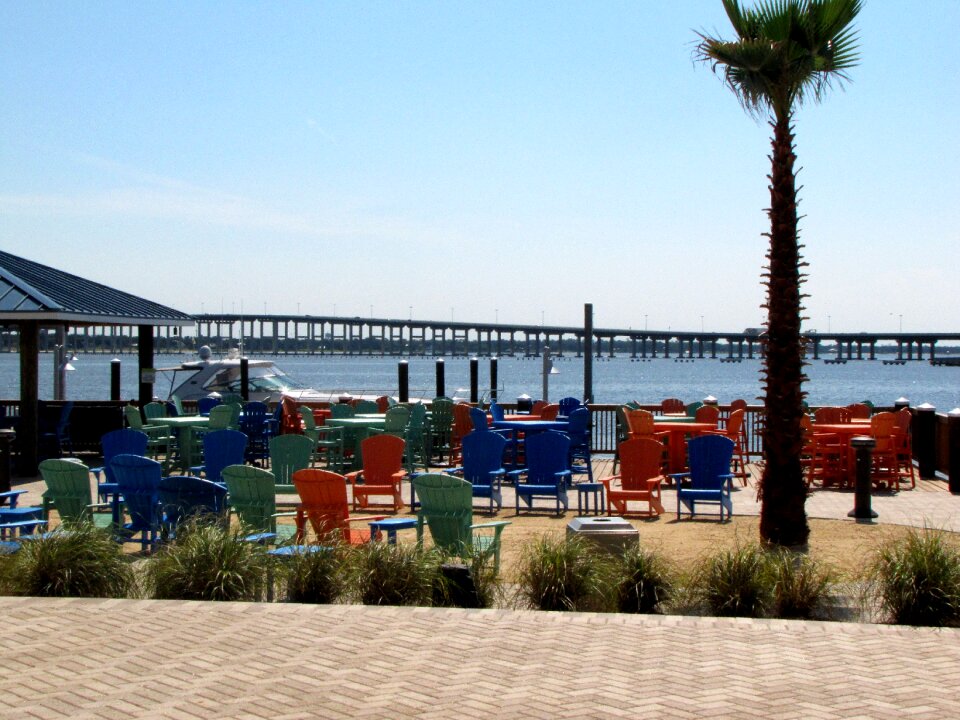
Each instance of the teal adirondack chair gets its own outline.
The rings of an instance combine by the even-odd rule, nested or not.
[[[486,560],[492,559],[494,572],[498,573],[500,562],[501,536],[504,527],[512,523],[508,521],[499,521],[477,524],[473,524],[472,487],[466,480],[443,474],[424,474],[412,479],[420,505],[417,514],[417,526],[418,542],[422,542],[424,526],[428,527],[435,546],[461,557],[478,554]],[[492,531],[480,533],[474,531]]]
[[[106,503],[95,504],[92,497],[89,467],[77,461],[56,459],[48,459],[40,463],[39,471],[48,488],[42,495],[43,518],[48,521],[50,511],[55,510],[62,524],[74,524],[91,521],[96,527],[107,528],[113,526],[113,514],[109,511],[110,505]],[[98,509],[106,509],[106,512],[97,512]]]
[[[344,428],[325,425],[318,426],[312,409],[307,406],[301,406],[298,410],[302,419],[303,431],[304,436],[309,437],[314,443],[314,456],[317,460],[321,455],[325,455],[327,468],[341,473],[344,468]]]
[[[292,476],[295,471],[310,467],[313,458],[314,444],[312,439],[303,435],[287,434],[273,437],[269,442],[269,453],[271,468],[275,481],[275,493],[286,495],[296,495],[297,492],[292,480]]]
[[[277,517],[295,517],[295,512],[277,513],[276,504],[276,484],[274,474],[264,469],[238,464],[225,467],[222,472],[222,478],[227,486],[230,511],[237,515],[241,525],[249,534],[246,540],[274,544],[290,540],[296,535],[297,529],[294,524],[277,524]]]

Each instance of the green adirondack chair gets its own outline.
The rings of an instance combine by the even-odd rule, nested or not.
[[[113,526],[113,517],[108,503],[94,504],[91,489],[90,471],[88,466],[74,460],[48,459],[40,463],[39,468],[42,477],[48,488],[42,495],[43,518],[48,521],[51,508],[56,511],[62,524],[74,524],[91,521],[96,527],[107,528]],[[97,512],[98,509],[107,509],[103,512]]]
[[[223,468],[222,477],[227,486],[230,510],[237,514],[241,526],[251,533],[247,540],[267,542],[267,534],[275,534],[277,543],[292,539],[298,530],[294,524],[277,524],[277,517],[294,517],[296,512],[278,513],[276,507],[276,483],[273,473],[257,467],[237,464]]]
[[[321,455],[325,456],[327,468],[339,473],[344,470],[344,427],[318,426],[312,409],[305,405],[297,409],[302,419],[304,436],[311,438],[314,443],[314,457],[318,460]]]
[[[405,450],[405,461],[408,472],[412,474],[415,470],[418,463],[423,466],[424,471],[428,471],[430,446],[430,425],[425,407],[421,402],[411,405],[409,420],[406,427],[406,431],[403,436],[406,443]]]
[[[296,495],[297,492],[292,480],[292,475],[295,471],[310,467],[312,460],[314,448],[314,443],[312,439],[303,435],[288,434],[272,437],[269,442],[269,451],[271,470],[275,480],[275,493],[283,495]]]
[[[167,417],[167,409],[164,403],[154,401],[146,404],[143,408],[143,414],[148,423],[154,419]]]
[[[382,430],[372,430],[371,434],[377,431],[403,438],[404,439],[411,412],[410,408],[398,405],[388,409],[384,416],[384,426]]]
[[[144,433],[148,436],[148,454],[155,459],[159,459],[161,455],[168,461],[170,457],[171,449],[174,438],[170,428],[166,426],[152,425],[144,423],[138,407],[128,404],[124,409],[124,416],[129,427]]]
[[[412,480],[420,506],[417,513],[417,526],[418,542],[422,542],[424,525],[428,527],[435,545],[449,552],[462,556],[478,553],[486,559],[492,559],[495,573],[499,572],[502,529],[511,523],[507,521],[498,521],[478,524],[473,524],[472,487],[468,481],[444,474],[423,474]],[[477,535],[476,530],[493,532]]]
[[[431,402],[431,452],[439,458],[449,457],[452,451],[453,408],[454,402],[448,397],[436,397]]]

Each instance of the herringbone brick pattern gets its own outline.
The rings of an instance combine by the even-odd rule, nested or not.
[[[947,718],[960,716],[960,631],[850,624],[709,618],[574,614],[415,608],[95,600],[2,599],[0,605],[7,629],[1,639],[4,672],[0,681],[0,718],[204,718],[563,718],[567,717],[694,718]]]

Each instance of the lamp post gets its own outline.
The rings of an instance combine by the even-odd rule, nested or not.
[[[559,374],[560,371],[555,368],[552,363],[550,347],[544,345],[542,353],[542,398],[545,402],[549,402],[549,376]]]

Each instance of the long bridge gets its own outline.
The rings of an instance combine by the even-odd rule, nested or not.
[[[222,314],[196,314],[194,332],[181,334],[178,328],[157,328],[156,352],[184,352],[206,344],[219,351],[242,344],[248,353],[273,354],[408,356],[539,356],[547,346],[553,355],[581,357],[584,351],[585,327],[333,316]],[[590,347],[597,358],[625,356],[635,359],[715,359],[732,362],[759,357],[762,352],[762,329],[751,328],[740,332],[717,332],[633,329],[593,328]],[[807,358],[832,362],[881,359],[889,363],[937,359],[937,343],[960,344],[960,333],[810,333],[807,337]],[[89,326],[67,328],[67,345],[76,351],[121,354],[136,349],[137,328]],[[0,332],[0,351],[16,351],[16,332]],[[52,333],[41,333],[41,349],[53,348]]]

